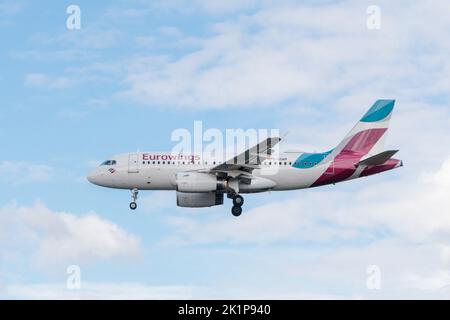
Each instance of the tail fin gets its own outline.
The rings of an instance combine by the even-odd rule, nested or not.
[[[377,100],[355,126],[346,136],[342,142],[333,151],[334,156],[343,152],[348,152],[357,153],[362,155],[371,154],[377,154],[384,151],[384,144],[392,112],[395,104],[395,100]]]

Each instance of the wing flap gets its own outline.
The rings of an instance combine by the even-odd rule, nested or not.
[[[278,137],[270,137],[261,142],[247,150],[219,165],[218,165],[210,170],[215,171],[224,171],[241,170],[250,172],[254,169],[258,168],[261,163],[269,157],[272,153],[272,148],[282,140]]]

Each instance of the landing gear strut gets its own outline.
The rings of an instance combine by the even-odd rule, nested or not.
[[[133,200],[130,204],[129,206],[131,210],[135,210],[137,207],[137,203],[136,203],[139,191],[135,188],[136,189],[131,190],[132,194],[132,198]]]
[[[233,206],[231,210],[233,216],[240,216],[242,212],[242,206],[244,203],[244,199],[241,195],[234,193],[231,197],[233,200]]]

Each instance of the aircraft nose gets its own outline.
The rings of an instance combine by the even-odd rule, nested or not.
[[[100,186],[105,187],[111,187],[113,181],[108,173],[101,170],[95,170],[88,174],[87,179],[90,183]]]
[[[94,173],[92,172],[87,175],[87,179],[90,183],[94,183]]]
[[[98,172],[94,171],[90,173],[89,173],[87,177],[87,179],[90,183],[98,185],[100,184],[100,174]]]

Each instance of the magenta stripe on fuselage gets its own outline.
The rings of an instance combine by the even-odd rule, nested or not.
[[[310,186],[313,187],[327,184],[336,183],[347,179],[353,175],[356,170],[355,165],[368,153],[387,130],[387,128],[377,128],[375,129],[370,129],[362,131],[353,136],[337,156],[332,161],[329,168]]]

